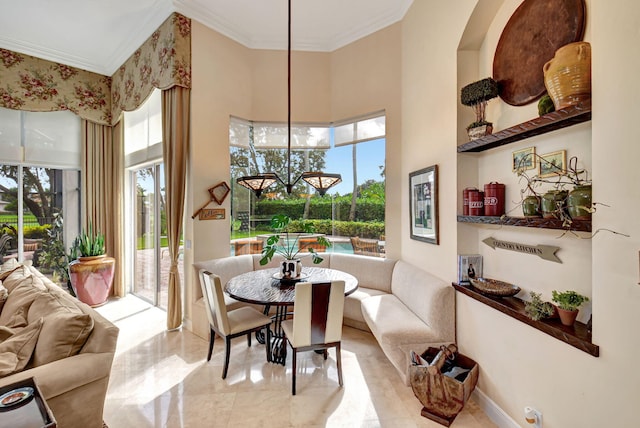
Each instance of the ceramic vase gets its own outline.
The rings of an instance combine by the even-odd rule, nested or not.
[[[542,196],[542,213],[544,218],[552,218],[557,217],[558,211],[564,210],[565,203],[568,193],[566,190],[550,190]]]
[[[104,255],[89,257],[80,257],[69,264],[69,274],[71,285],[75,294],[79,300],[93,307],[99,306],[106,303],[112,288],[115,269],[115,259]]]
[[[591,213],[589,210],[592,205],[592,189],[591,185],[584,185],[582,186],[576,186],[569,194],[567,200],[567,207],[570,217],[575,220],[591,220]]]
[[[563,46],[556,51],[553,59],[552,59],[543,66],[544,82],[548,92],[554,104],[556,110],[564,108],[591,100],[591,48],[589,42],[575,42]]]
[[[300,276],[302,269],[301,259],[294,259],[292,260],[285,260],[281,262],[281,269],[282,279],[289,280],[297,278]]]
[[[522,203],[523,212],[524,216],[529,217],[540,217],[540,198],[537,196],[531,195],[526,197],[525,197]]]

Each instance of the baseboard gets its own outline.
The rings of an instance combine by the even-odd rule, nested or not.
[[[480,389],[476,387],[472,394],[472,398],[491,420],[500,428],[520,428],[520,425],[507,414],[492,400],[484,393]]]

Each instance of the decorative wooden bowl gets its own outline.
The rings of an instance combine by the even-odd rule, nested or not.
[[[502,297],[514,296],[521,291],[521,288],[512,284],[497,280],[488,278],[471,278],[470,281],[473,286],[482,292],[493,296]]]

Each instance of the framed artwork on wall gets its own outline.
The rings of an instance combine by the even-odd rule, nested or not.
[[[536,155],[535,147],[526,148],[512,152],[512,168],[513,172],[524,171],[534,169],[536,168]]]
[[[566,150],[560,150],[552,153],[544,154],[540,156],[539,165],[539,178],[545,178],[565,174],[567,169]]]
[[[429,167],[410,173],[409,178],[410,200],[410,238],[438,245],[439,244],[438,229],[439,224],[438,213],[438,171],[437,164]]]

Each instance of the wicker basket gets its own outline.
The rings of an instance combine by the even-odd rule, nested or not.
[[[454,358],[455,365],[469,370],[465,378],[461,381],[443,374],[432,366],[409,366],[410,381],[414,394],[423,405],[421,415],[449,427],[468,400],[478,381],[479,368],[475,361],[459,353]],[[437,348],[429,347],[421,356],[431,364],[440,350]]]
[[[591,48],[589,42],[576,42],[565,45],[557,50],[553,59],[548,62],[543,66],[544,80],[547,90],[557,110],[591,100]]]

